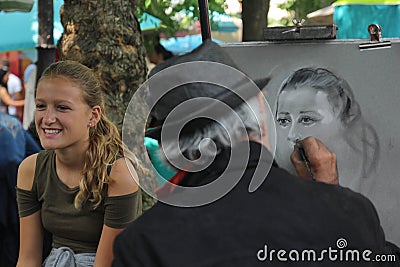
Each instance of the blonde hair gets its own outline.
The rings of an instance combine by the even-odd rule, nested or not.
[[[67,60],[57,62],[50,65],[43,73],[39,81],[48,78],[60,77],[61,76],[66,78],[81,88],[83,98],[89,107],[100,106],[101,110],[101,117],[98,123],[89,129],[89,146],[86,152],[84,166],[82,171],[83,179],[80,180],[79,187],[79,191],[75,197],[74,206],[80,210],[87,200],[94,204],[94,209],[100,205],[103,199],[105,191],[107,187],[105,185],[111,182],[107,169],[111,165],[120,157],[125,156],[131,161],[136,170],[143,171],[137,159],[126,147],[123,143],[117,128],[107,117],[104,112],[105,109],[101,83],[94,71],[78,62]]]

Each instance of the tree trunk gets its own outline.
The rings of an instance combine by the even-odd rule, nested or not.
[[[242,39],[244,42],[249,41],[264,41],[264,28],[266,28],[268,23],[267,18],[268,13],[269,9],[269,5],[270,1],[268,0],[242,0],[242,16],[243,30]]]
[[[59,44],[60,58],[78,61],[94,70],[102,78],[107,116],[115,123],[121,133],[125,112],[132,97],[141,84],[145,81],[147,68],[145,58],[145,50],[139,24],[135,16],[136,1],[124,0],[83,0],[79,1],[69,0],[64,0],[64,5],[61,10],[61,21],[64,28],[64,32]],[[137,127],[130,127],[133,136],[138,137],[133,141],[134,147],[129,147],[141,161],[145,163],[144,156],[147,152],[144,148],[142,136],[144,130],[138,122]],[[134,107],[134,121],[145,121],[147,112],[146,105],[143,98],[140,104]],[[153,173],[146,177],[141,177],[140,184],[153,191],[156,186],[157,181]],[[144,209],[146,210],[154,204],[155,200],[144,193]]]

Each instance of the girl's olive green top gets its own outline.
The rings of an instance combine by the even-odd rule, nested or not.
[[[41,151],[37,157],[33,186],[30,191],[17,188],[17,198],[19,213],[20,217],[28,216],[40,210],[43,227],[52,234],[53,238],[52,246],[56,248],[65,246],[70,248],[76,253],[95,253],[102,233],[102,228],[104,224],[112,228],[124,228],[131,222],[141,214],[142,208],[141,193],[140,189],[133,193],[127,195],[107,197],[107,186],[105,189],[105,195],[101,204],[95,210],[89,200],[80,211],[74,207],[74,199],[79,190],[79,187],[70,188],[63,183],[59,178],[56,172],[55,159],[55,151]]]

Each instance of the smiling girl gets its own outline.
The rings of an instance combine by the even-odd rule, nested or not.
[[[142,171],[134,156],[126,150],[115,127],[104,114],[104,102],[102,97],[100,81],[92,70],[81,64],[73,61],[62,61],[50,65],[44,72],[38,83],[36,99],[35,124],[42,146],[45,150],[26,159],[20,165],[17,184],[17,196],[20,218],[20,252],[17,266],[41,266],[42,262],[43,230],[47,229],[53,236],[52,251],[43,264],[43,266],[110,266],[113,258],[112,245],[115,237],[132,221],[141,214],[141,193],[137,183],[137,174],[134,169]]]

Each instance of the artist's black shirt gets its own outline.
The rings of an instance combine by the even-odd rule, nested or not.
[[[366,249],[372,251],[370,258],[379,253],[391,254],[396,247],[388,247],[376,211],[371,202],[360,194],[339,186],[309,181],[291,175],[285,171],[273,166],[269,172],[265,171],[266,178],[256,191],[249,193],[249,185],[256,167],[264,163],[267,167],[273,159],[268,151],[258,143],[249,142],[251,154],[243,176],[238,183],[228,194],[214,202],[199,207],[187,208],[176,207],[159,202],[134,222],[116,238],[114,249],[115,258],[113,267],[127,266],[259,266],[375,266],[376,262],[354,261],[340,261],[340,253],[346,253],[346,249],[357,250],[360,256]],[[212,181],[221,175],[230,157],[230,151],[222,151],[208,168],[200,173],[186,175],[181,184],[187,186],[194,186]],[[178,190],[171,195],[173,199],[184,193]]]

